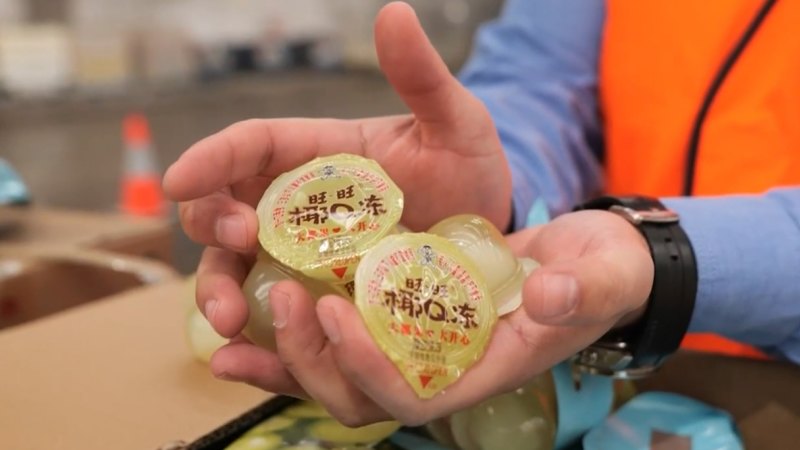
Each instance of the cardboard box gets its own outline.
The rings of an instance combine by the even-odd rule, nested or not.
[[[191,295],[185,282],[170,282],[119,295],[107,300],[72,309],[62,314],[0,332],[0,364],[0,436],[5,449],[156,449],[167,443],[177,441],[191,442],[263,403],[270,395],[249,386],[215,380],[205,365],[192,359],[185,342],[183,325],[186,314],[185,296]],[[640,383],[640,388],[664,390],[681,393],[727,410],[734,414],[748,449],[767,450],[796,448],[800,437],[800,368],[786,364],[689,353],[682,353],[674,357],[657,375]]]
[[[783,450],[797,448],[800,441],[800,367],[786,363],[733,358],[724,356],[687,352],[677,353],[656,375],[636,383],[639,392],[656,390],[678,393],[704,402],[729,412],[734,418],[746,449],[767,450]],[[188,448],[200,450],[220,449],[232,442],[257,423],[279,412],[285,405],[290,404],[291,398],[279,396],[267,404],[258,406],[240,418],[224,425],[201,439],[192,443]],[[680,437],[674,441],[664,442],[651,448],[667,450],[691,449],[691,442]]]
[[[249,386],[215,380],[205,365],[193,359],[185,342],[183,324],[186,313],[183,297],[189,295],[184,281],[156,285],[71,309],[64,313],[0,332],[0,425],[0,446],[9,449],[154,450],[167,443],[177,440],[191,441],[266,400],[270,395]]]
[[[684,352],[673,356],[657,374],[638,383],[640,390],[660,390],[678,393],[699,400],[727,411],[734,416],[746,448],[761,450],[780,450],[800,447],[800,380],[800,366],[774,361],[734,358],[718,355]]]
[[[37,207],[0,207],[0,244],[29,244],[47,248],[60,247],[99,249],[117,253],[154,259],[171,265],[173,261],[172,230],[169,220],[135,217],[119,214],[65,210]]]
[[[120,292],[178,277],[177,272],[171,268],[172,256],[172,228],[167,220],[132,217],[118,214],[96,213],[50,209],[38,207],[0,207],[0,329],[16,325],[53,314],[84,303],[95,301]]]
[[[177,272],[163,263],[127,255],[122,255],[101,251],[59,247],[49,248],[43,246],[0,244],[0,330],[63,311],[70,308],[138,287],[178,278]]]

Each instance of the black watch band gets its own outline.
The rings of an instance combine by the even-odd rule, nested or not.
[[[600,197],[579,206],[575,209],[603,209],[619,214],[635,226],[642,233],[649,246],[654,264],[654,280],[646,309],[642,317],[634,323],[624,327],[611,330],[596,343],[578,354],[572,362],[585,371],[628,378],[644,376],[657,368],[665,358],[677,350],[687,330],[692,316],[697,288],[697,266],[691,243],[680,225],[678,216],[656,199],[644,197]]]

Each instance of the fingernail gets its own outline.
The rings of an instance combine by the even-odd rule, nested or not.
[[[231,214],[219,218],[216,223],[215,236],[218,242],[224,246],[234,249],[241,250],[246,249],[247,236],[246,235],[246,225],[244,217],[240,214]]]
[[[572,276],[557,274],[546,275],[543,281],[545,296],[545,300],[541,312],[544,317],[551,318],[567,314],[576,307],[578,300],[578,286],[576,281]]]
[[[271,290],[269,299],[273,317],[273,327],[277,329],[281,329],[285,327],[288,321],[290,309],[290,296],[283,291]]]
[[[210,299],[205,303],[204,310],[205,316],[207,320],[213,324],[213,318],[216,313],[219,303],[217,299]]]
[[[338,344],[341,337],[338,323],[338,319],[334,310],[328,307],[329,308],[322,308],[319,315],[319,321],[329,341],[334,344]]]

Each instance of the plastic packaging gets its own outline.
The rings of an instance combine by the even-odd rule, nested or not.
[[[521,449],[530,450],[547,450],[572,448],[590,428],[602,423],[611,411],[629,400],[635,393],[632,383],[626,380],[612,380],[606,377],[587,375],[582,376],[580,391],[573,386],[565,389],[564,382],[571,379],[568,364],[564,363],[540,375],[521,388],[511,392],[493,397],[475,406],[427,424],[425,429],[440,443],[454,449],[467,450]],[[599,446],[603,449],[618,448],[613,446]]]
[[[463,372],[481,357],[490,338],[496,318],[494,307],[489,297],[488,287],[479,269],[456,245],[441,237],[424,233],[403,233],[385,238],[364,256],[356,271],[355,284],[355,302],[366,325],[376,343],[395,365],[420,398],[430,398],[459,378]]]
[[[582,443],[585,450],[649,450],[655,448],[690,448],[696,450],[742,450],[744,447],[736,431],[732,418],[728,413],[692,399],[675,394],[663,392],[646,392],[635,397],[607,419],[584,436]]]
[[[259,238],[261,245],[281,264],[308,277],[336,285],[345,294],[351,291],[351,282],[357,265],[363,254],[382,238],[394,230],[403,212],[403,194],[377,163],[359,156],[342,154],[316,159],[280,176],[269,186],[257,208],[260,225]]]
[[[493,397],[473,407],[428,424],[426,428],[440,443],[463,450],[549,450],[553,449],[556,433],[556,395],[552,379],[548,372],[536,378],[523,387],[511,392]]]
[[[478,267],[488,284],[498,316],[502,316],[516,310],[522,303],[522,286],[526,278],[539,265],[534,259],[515,257],[501,234],[491,222],[484,218],[476,215],[457,215],[441,221],[429,229],[430,233],[444,237],[458,246]]]
[[[521,303],[521,288],[526,275],[539,265],[531,259],[516,259],[497,229],[487,220],[475,215],[455,216],[434,225],[428,234],[397,234],[403,205],[402,193],[374,161],[351,155],[338,155],[314,160],[276,179],[266,191],[257,209],[260,224],[259,237],[263,250],[242,287],[251,312],[243,334],[256,344],[273,351],[276,347],[268,293],[275,283],[287,279],[299,280],[316,298],[331,292],[354,298],[367,327],[381,349],[387,354],[420,397],[431,397],[460,377],[463,372],[481,357],[490,337],[499,310],[504,314],[515,310]]]
[[[284,449],[372,448],[371,446],[384,440],[400,428],[400,423],[393,421],[382,422],[355,428],[346,427],[331,417],[319,404],[312,402],[302,402],[287,408],[278,415],[271,417],[248,431],[227,447],[227,450],[261,450]]]
[[[192,275],[186,279],[184,290],[184,302],[186,314],[185,321],[185,335],[189,348],[196,359],[204,363],[209,363],[213,353],[221,347],[227,344],[228,340],[217,334],[210,324],[198,308],[195,299],[196,276]]]
[[[278,177],[266,191],[257,208],[260,226],[259,240],[263,248],[242,287],[250,312],[244,335],[254,343],[266,349],[276,350],[268,291],[279,281],[293,279],[304,285],[315,299],[327,294],[336,294],[349,298],[353,298],[353,280],[355,269],[363,254],[383,237],[401,228],[398,223],[403,207],[402,193],[376,162],[358,156],[343,154],[316,159]]]
[[[28,189],[19,175],[9,163],[0,157],[0,205],[24,205],[30,203],[30,195]]]
[[[471,261],[477,271],[487,282],[489,291],[496,310],[501,314],[506,314],[516,309],[521,303],[521,288],[527,274],[539,266],[537,262],[527,258],[517,259],[508,247],[499,231],[487,220],[479,216],[471,215],[460,215],[443,220],[430,229],[431,233],[445,238],[459,248],[458,252]],[[305,285],[316,299],[328,293],[343,293],[327,284],[302,275],[298,272],[282,265],[263,250],[243,286],[243,290],[247,299],[251,313],[244,333],[251,341],[264,348],[275,350],[274,333],[268,295],[272,286],[279,281],[287,279],[295,279]]]
[[[249,308],[248,321],[243,331],[244,335],[253,343],[263,348],[275,351],[276,347],[272,313],[269,304],[269,293],[272,287],[280,281],[293,279],[301,283],[316,299],[327,294],[339,293],[330,286],[316,280],[311,279],[282,266],[270,256],[267,252],[262,250],[258,253],[257,260],[243,284],[242,289]]]

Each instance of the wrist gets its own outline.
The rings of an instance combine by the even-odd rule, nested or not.
[[[643,197],[600,197],[575,209],[603,209],[616,213],[636,227],[641,234],[651,254],[654,270],[651,292],[645,306],[625,315],[615,327],[597,342],[578,354],[574,359],[577,368],[591,372],[630,378],[642,376],[650,373],[660,366],[664,359],[676,350],[685,334],[692,315],[697,287],[697,268],[691,244],[680,226],[678,215],[669,210],[657,200]]]

